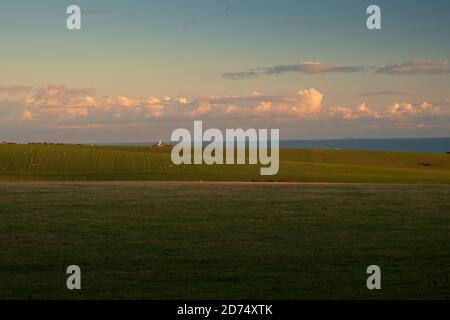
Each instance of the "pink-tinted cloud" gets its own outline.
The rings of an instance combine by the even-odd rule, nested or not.
[[[437,115],[441,114],[441,110],[440,107],[434,105],[428,102],[424,102],[419,104],[405,103],[400,103],[398,102],[388,108],[387,114],[394,117],[402,117],[413,116],[422,114],[426,114]]]
[[[383,117],[378,111],[368,107],[366,103],[362,103],[354,110],[347,107],[333,107],[329,109],[329,115],[336,117],[340,117],[347,120],[357,120],[370,118],[375,119],[379,119]]]
[[[333,126],[342,127],[381,128],[385,126],[394,127],[398,125],[411,128],[443,127],[450,122],[450,105],[449,100],[429,102],[397,102],[387,106],[375,106],[362,102],[357,107],[345,106],[333,106],[332,102],[325,100],[325,93],[313,88],[299,91],[293,94],[272,95],[256,92],[248,95],[230,96],[182,97],[158,97],[152,96],[142,99],[121,95],[114,97],[96,97],[94,89],[71,89],[61,85],[45,85],[36,89],[32,95],[14,101],[0,97],[1,124],[12,126],[27,122],[27,127],[38,127],[66,129],[95,128],[109,128],[120,126],[131,129],[137,126],[152,123],[166,123],[197,120],[230,121],[242,127],[250,121],[272,122],[276,121],[278,125],[289,124],[322,126],[329,128]]]

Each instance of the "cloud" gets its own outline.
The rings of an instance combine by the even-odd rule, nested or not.
[[[119,106],[127,107],[125,108],[137,107],[141,105],[141,101],[137,99],[130,98],[123,96],[119,96],[115,98],[115,103],[116,101]],[[110,103],[109,100],[108,103]]]
[[[384,96],[403,96],[412,95],[416,93],[412,91],[399,91],[391,90],[393,91],[386,90],[388,91],[384,91],[368,92],[360,95],[363,97],[367,97]]]
[[[402,103],[398,102],[393,105],[389,107],[387,111],[388,115],[395,117],[400,117],[413,116],[421,114],[429,114],[438,115],[442,113],[440,107],[436,106],[431,103],[427,102],[423,102],[418,104],[406,103]]]
[[[181,105],[185,105],[189,103],[189,101],[187,97],[179,97],[174,100],[176,101]]]
[[[338,73],[353,73],[366,70],[364,67],[350,66],[340,66],[318,62],[303,62],[305,63],[290,65],[281,65],[273,67],[267,68],[264,69],[265,74],[271,75],[275,74],[292,73],[317,74],[337,72]]]
[[[0,93],[12,94],[16,94],[25,93],[30,91],[34,88],[32,86],[20,85],[13,85],[9,86],[0,86]]]
[[[259,74],[256,72],[250,71],[246,71],[248,72],[239,72],[225,73],[224,72],[222,76],[229,79],[236,80],[248,79],[257,77]]]
[[[326,122],[327,114],[334,121],[328,122],[336,127],[342,127],[367,129],[388,130],[396,129],[405,130],[412,132],[416,129],[430,128],[448,130],[450,121],[450,107],[444,101],[441,104],[428,102],[419,102],[415,103],[405,102],[397,102],[384,108],[371,108],[365,103],[360,104],[357,108],[341,107],[332,107],[328,109],[322,120]]]
[[[22,114],[21,118],[24,120],[31,120],[33,119],[33,115],[28,109],[24,109],[22,112]]]
[[[61,85],[46,84],[37,88],[35,94],[25,98],[25,102],[29,105],[41,108],[45,108],[80,107],[92,105],[94,100],[93,96],[96,89],[90,88],[76,89],[78,88],[70,89],[65,86]]]
[[[448,60],[413,60],[415,61],[410,61],[399,64],[387,65],[381,67],[376,70],[376,73],[382,74],[401,75],[424,74],[445,74],[450,73],[450,68]]]
[[[324,94],[312,88],[313,89],[299,91],[297,101],[296,99],[296,104],[293,108],[293,111],[298,114],[298,113],[303,114],[308,114],[317,113],[321,111]]]
[[[28,128],[46,128],[46,130],[69,129],[90,129],[126,130],[153,124],[190,122],[196,120],[218,121],[222,123],[229,122],[236,126],[247,126],[250,122],[263,123],[275,123],[281,127],[288,126],[305,126],[315,130],[320,127],[333,129],[340,128],[348,128],[352,130],[356,128],[367,128],[381,130],[385,128],[421,129],[440,128],[448,128],[450,121],[450,100],[416,102],[400,101],[387,106],[374,106],[361,101],[356,107],[327,105],[324,93],[314,88],[300,90],[296,93],[269,95],[256,91],[248,95],[184,97],[158,97],[150,95],[144,99],[122,95],[111,97],[97,97],[93,88],[69,88],[63,85],[46,85],[36,87],[32,95],[15,100],[0,98],[0,125],[4,128]]]
[[[448,60],[416,60],[405,62],[400,64],[386,65],[380,67],[366,66],[344,66],[320,62],[303,62],[296,64],[280,65],[237,72],[222,73],[222,77],[234,80],[240,80],[249,79],[264,75],[270,76],[294,73],[312,75],[318,74],[339,73],[346,73],[373,72],[377,74],[403,75],[426,74],[446,74],[450,73],[450,66]],[[382,91],[384,92],[367,93],[366,96],[375,95],[396,95],[397,91]]]
[[[324,94],[313,88],[306,90],[300,90],[296,95],[263,95],[256,92],[248,96],[211,97],[209,101],[214,108],[215,112],[222,116],[231,116],[239,118],[246,118],[251,119],[266,118],[290,120],[316,116],[322,111],[322,107]]]
[[[315,74],[336,73],[353,73],[365,71],[368,68],[357,66],[341,66],[319,62],[301,62],[303,63],[288,65],[280,65],[271,67],[261,68],[257,70],[250,70],[242,72],[238,72],[226,73],[222,74],[223,77],[230,79],[237,80],[253,78],[262,75],[279,75],[289,73],[298,73],[311,75]]]
[[[160,98],[153,96],[143,99],[120,95],[116,97],[96,97],[94,88],[82,88],[74,89],[61,85],[46,84],[38,87],[32,95],[24,97],[14,103],[14,109],[18,112],[10,114],[18,120],[32,121],[36,124],[53,127],[61,127],[87,125],[96,125],[133,124],[154,121],[169,121],[186,120],[199,118],[216,119],[252,119],[271,118],[289,120],[316,116],[321,113],[323,104],[324,94],[314,88],[302,90],[295,94],[277,95],[264,95],[258,92],[245,96],[211,96],[192,98],[181,96],[173,98],[167,97]],[[1,106],[12,103],[3,98]]]
[[[348,120],[359,120],[365,118],[379,119],[383,117],[379,112],[369,107],[368,107],[366,103],[361,103],[356,110],[350,108],[344,107],[334,107],[329,109],[329,113],[331,116],[338,117]]]
[[[252,112],[256,115],[273,117],[277,119],[283,119],[302,118],[319,114],[321,112],[324,95],[320,92],[313,88],[312,89],[299,91],[297,95],[293,96],[287,96],[275,97],[271,99],[266,99],[263,97],[255,96],[259,102],[256,106],[252,108]]]
[[[222,119],[227,118],[252,119],[276,119],[289,121],[314,117],[329,117],[337,119],[352,120],[398,118],[414,117],[420,115],[434,116],[449,114],[450,104],[447,100],[435,102],[424,102],[418,103],[398,102],[384,109],[369,107],[367,103],[363,102],[355,109],[344,106],[324,107],[324,94],[316,89],[301,90],[295,94],[273,95],[265,95],[258,92],[242,96],[220,96],[200,97],[192,99],[182,96],[173,98],[167,97],[159,98],[151,95],[146,99],[140,99],[121,95],[113,98],[107,97],[99,98],[94,96],[95,90],[91,88],[72,89],[62,85],[51,85],[47,84],[37,88],[32,96],[26,97],[16,103],[22,107],[21,119],[67,123],[76,120],[83,122],[104,123],[120,123],[139,122],[158,119],[173,120],[193,119],[197,117],[202,117]],[[4,98],[2,104],[12,103]]]
[[[366,103],[361,103],[358,108],[357,110],[360,116],[362,117],[381,118],[383,118],[382,117],[379,112],[368,107]]]
[[[209,113],[213,111],[213,107],[209,101],[202,101],[197,104],[196,105],[194,109],[184,114],[186,114],[191,117],[198,117]]]

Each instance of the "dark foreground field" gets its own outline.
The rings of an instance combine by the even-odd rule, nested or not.
[[[83,299],[88,298],[146,299],[199,298],[268,298],[272,299],[359,298],[365,299],[380,298],[450,298],[450,185],[299,185],[150,182],[56,183],[21,183],[1,182],[0,190],[0,298],[36,299],[61,298]],[[70,292],[65,287],[66,267],[73,263],[82,267],[82,291]],[[382,269],[382,290],[374,293],[366,289],[366,267],[377,263]]]

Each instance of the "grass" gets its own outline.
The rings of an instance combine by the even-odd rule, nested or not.
[[[172,165],[170,158],[170,147],[158,148],[68,145],[0,145],[0,298],[9,299],[342,299],[450,299],[450,154],[284,149],[280,150],[280,173],[273,177],[260,177],[259,166],[239,165],[208,166],[204,165]],[[70,292],[65,287],[66,267],[73,264],[82,267],[82,291]],[[373,292],[366,289],[366,268],[373,263],[382,267],[382,290]],[[344,183],[340,184],[265,184],[260,181]],[[219,181],[245,181],[253,183],[224,183]]]
[[[0,180],[94,181],[246,181],[272,180],[277,181],[365,183],[407,183],[446,184],[450,183],[450,155],[444,154],[326,150],[280,149],[280,173],[273,177],[260,177],[260,166],[242,165],[186,165],[176,166],[172,164],[170,157],[170,147],[161,148],[67,145],[0,145]]]
[[[0,182],[0,298],[35,299],[237,299],[241,298],[268,299],[450,299],[450,186],[353,184],[343,185],[294,185],[167,182]],[[71,292],[65,289],[66,266],[77,263],[82,269],[82,291]],[[382,290],[374,292],[366,289],[366,267],[377,263],[382,269]]]

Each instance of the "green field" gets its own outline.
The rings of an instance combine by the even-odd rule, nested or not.
[[[171,148],[93,146],[73,145],[0,145],[0,180],[103,181],[259,181],[264,180],[302,182],[412,183],[441,184],[450,183],[450,155],[442,154],[354,151],[282,149],[280,153],[280,173],[273,177],[260,177],[260,165],[188,165],[176,166],[172,164],[170,157]]]
[[[90,182],[80,183],[64,182],[0,182],[0,298],[35,299],[176,299],[252,298],[257,299],[400,299],[450,299],[450,186],[396,185],[315,185],[167,182]],[[73,263],[82,268],[82,291],[70,292],[65,288],[66,267]],[[382,269],[382,290],[374,292],[366,289],[366,267],[377,263]]]
[[[174,166],[170,160],[170,147],[158,148],[67,145],[0,145],[0,299],[303,299],[450,299],[450,154],[282,149],[279,175],[272,177],[260,177],[259,166],[239,165],[208,166],[204,165]],[[66,267],[73,264],[82,267],[82,291],[70,292],[65,287]],[[376,264],[382,267],[382,290],[374,292],[366,289],[366,267]]]

